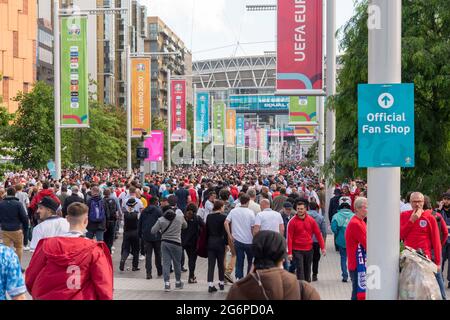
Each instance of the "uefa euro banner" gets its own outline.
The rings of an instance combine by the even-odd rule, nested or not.
[[[236,117],[236,146],[242,148],[244,148],[246,144],[245,142],[246,138],[245,131],[245,124],[244,115],[242,114],[238,114]]]
[[[234,147],[236,144],[236,112],[235,110],[227,109],[226,114],[226,146],[229,147]]]
[[[256,124],[251,124],[251,126],[249,130],[249,148],[255,150],[259,149],[258,148],[258,137]]]
[[[87,30],[87,18],[78,16],[76,17],[63,17],[61,20],[61,94],[61,127],[72,128],[78,128],[89,127],[88,106],[88,83],[87,56],[87,39],[86,34]]]
[[[195,115],[196,119],[195,124],[196,128],[195,133],[195,143],[205,143],[209,142],[209,93],[196,93],[196,110]]]
[[[308,137],[314,137],[315,135],[315,127],[313,126],[296,126],[294,130],[294,136],[299,137],[303,137],[307,136]]]
[[[150,137],[145,140],[145,147],[149,149],[149,154],[148,158],[145,159],[146,162],[153,162],[162,161],[164,156],[164,132],[161,130],[153,130]]]
[[[313,96],[301,96],[299,97],[295,96],[290,97],[289,114],[289,125],[301,125],[316,126],[318,125],[317,116],[317,97]]]
[[[150,135],[151,129],[151,110],[150,79],[150,58],[131,58],[131,97],[132,137],[141,137],[143,132],[147,132],[147,135]]]
[[[171,141],[187,141],[186,118],[186,80],[171,80],[171,119]]]
[[[278,0],[277,13],[277,68],[276,95],[324,95],[323,82],[323,48],[322,44],[323,30],[323,0]]]
[[[218,101],[220,102],[214,102],[213,107],[213,144],[216,145],[224,145],[225,135],[225,103]]]

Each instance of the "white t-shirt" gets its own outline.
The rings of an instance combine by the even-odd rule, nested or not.
[[[255,225],[255,215],[252,210],[247,208],[239,207],[230,211],[226,219],[228,221],[232,223],[231,228],[232,235],[235,240],[242,243],[247,244],[252,244],[253,237],[251,228]]]
[[[279,226],[284,223],[281,214],[268,208],[261,212],[256,215],[255,221],[255,225],[261,226],[260,227],[260,231],[266,230],[270,230],[275,232],[279,232],[280,231]]]
[[[33,229],[32,238],[30,245],[30,250],[34,251],[38,243],[41,239],[54,237],[61,236],[69,232],[70,226],[67,220],[58,216],[54,216],[45,220],[39,224]]]
[[[248,207],[248,208],[254,212],[255,216],[260,212],[261,212],[261,210],[260,205],[255,202],[256,201],[250,200]]]

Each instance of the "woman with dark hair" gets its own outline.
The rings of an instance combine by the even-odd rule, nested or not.
[[[281,234],[273,231],[261,231],[253,238],[252,249],[254,256],[254,261],[253,270],[245,277],[233,285],[227,296],[226,300],[321,300],[317,291],[305,281],[298,281],[295,275],[283,269],[283,261],[286,257],[286,242]]]
[[[189,274],[188,283],[198,283],[195,276],[195,272],[197,257],[197,243],[200,233],[201,228],[204,224],[203,219],[197,215],[198,207],[193,203],[189,203],[186,208],[186,212],[184,216],[187,223],[187,228],[182,230],[181,235],[182,244],[183,248],[186,252],[188,257],[188,262]],[[185,257],[183,252],[181,259],[181,269],[183,273],[187,271],[184,266],[185,262]]]
[[[220,290],[224,290],[224,286],[225,272],[224,268],[225,248],[227,243],[226,238],[226,233],[224,225],[226,217],[224,213],[224,202],[220,200],[215,200],[214,205],[213,212],[207,216],[206,224],[207,232],[208,265],[208,293],[216,292],[217,290],[213,283],[215,266],[217,261],[219,284]]]

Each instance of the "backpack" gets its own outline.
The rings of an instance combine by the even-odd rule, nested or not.
[[[106,198],[108,199],[104,199],[104,203],[103,204],[105,209],[106,217],[108,221],[116,221],[117,219],[116,215],[117,211],[117,208],[115,200],[110,198]]]
[[[101,199],[97,200],[91,199],[89,210],[89,214],[88,217],[89,221],[96,223],[99,223],[104,221],[106,216],[105,214],[105,210],[103,202]]]

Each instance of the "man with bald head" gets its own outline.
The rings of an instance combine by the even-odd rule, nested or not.
[[[427,257],[435,263],[437,267],[437,273],[436,275],[438,282],[441,280],[440,274],[442,250],[438,224],[436,219],[433,215],[431,210],[424,210],[424,195],[418,191],[411,194],[410,201],[412,209],[401,213],[401,220],[400,237],[404,242],[405,246],[411,247],[416,250],[421,249]],[[442,295],[445,300],[445,290]],[[440,287],[443,286],[443,283],[439,283]]]
[[[273,211],[270,207],[270,202],[267,198],[260,201],[261,212],[257,213],[255,220],[255,223],[253,231],[253,235],[256,235],[259,231],[268,230],[281,233],[283,236],[284,232],[284,222],[282,217],[280,213],[276,211]]]

